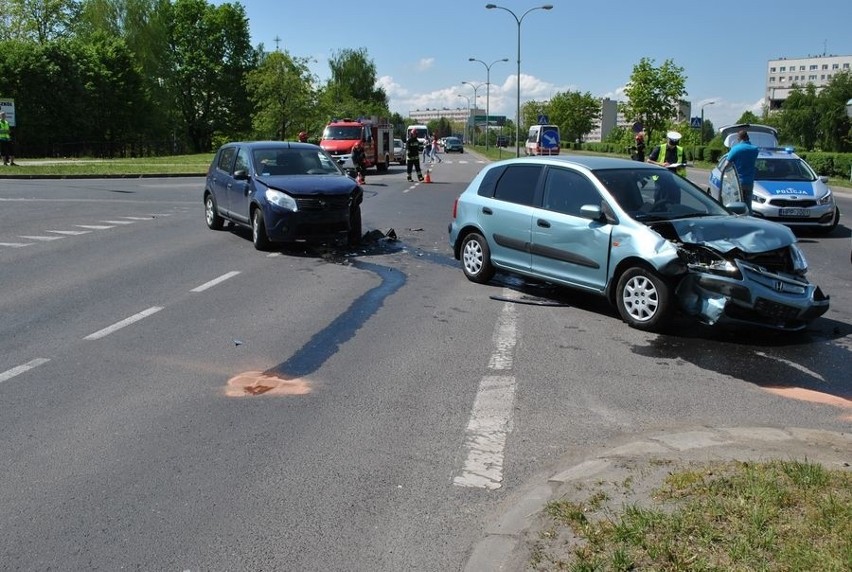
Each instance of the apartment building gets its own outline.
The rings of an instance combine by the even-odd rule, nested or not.
[[[819,55],[802,58],[782,58],[769,60],[767,64],[765,99],[770,111],[779,109],[783,106],[783,102],[788,98],[794,87],[802,88],[809,84],[813,84],[818,90],[828,84],[835,74],[845,72],[849,73],[852,68],[852,56]]]

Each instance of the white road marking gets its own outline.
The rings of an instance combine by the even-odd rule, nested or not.
[[[453,483],[458,486],[481,488],[492,490],[502,487],[504,450],[507,438],[512,429],[516,380],[513,375],[486,375],[481,380],[466,431],[466,446],[468,454],[460,475],[454,478]],[[516,308],[512,302],[505,302],[492,337],[493,351],[488,364],[488,369],[502,372],[512,370],[514,349],[517,341]],[[504,288],[507,297],[515,297],[515,292]]]
[[[219,277],[214,279],[191,290],[191,292],[201,292],[210,288],[241,273],[238,271],[231,271]]]
[[[114,228],[114,226],[96,225],[74,225],[80,228],[81,228],[93,230],[102,230]]]
[[[514,407],[515,380],[513,376],[486,376],[481,380],[466,433],[468,455],[461,474],[455,477],[453,483],[458,486],[481,488],[492,490],[502,486],[503,454],[507,437],[511,429],[512,412]]]
[[[4,372],[0,373],[0,383],[1,383],[47,362],[51,360],[44,358],[37,358],[27,363],[13,368]]]
[[[760,351],[756,351],[755,354],[762,357],[775,360],[790,366],[824,383],[827,381],[820,374],[816,373],[801,365],[783,358],[772,356]]]
[[[126,219],[136,221],[145,221],[152,220],[152,217],[144,217],[128,216],[124,216],[123,219]]]
[[[45,232],[48,232],[65,235],[72,236],[87,234],[92,231],[76,231],[54,230],[48,230]]]
[[[118,330],[138,321],[163,309],[162,307],[151,307],[141,312],[87,336],[83,339],[90,340],[94,340],[102,338]]]
[[[0,242],[0,247],[4,247],[19,248],[27,246],[33,244],[31,243],[12,243]]]
[[[104,221],[99,221],[107,224],[120,225],[125,225],[134,224],[134,221],[128,220],[108,220]]]
[[[48,241],[59,240],[65,237],[62,236],[19,236],[21,238],[38,241]]]

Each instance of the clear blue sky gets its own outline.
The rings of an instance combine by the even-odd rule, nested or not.
[[[659,67],[667,58],[685,70],[687,96],[697,117],[703,103],[705,116],[717,127],[734,122],[746,109],[761,114],[767,64],[769,59],[852,54],[852,4],[847,0],[706,1],[690,2],[555,0],[503,0],[495,3],[511,10],[520,18],[528,9],[550,3],[554,9],[529,11],[521,23],[521,101],[546,99],[567,89],[623,101],[623,88],[641,57],[648,57]],[[471,56],[489,63],[508,58],[491,66],[490,113],[515,116],[518,28],[515,18],[506,10],[484,8],[488,0],[381,1],[377,0],[307,2],[303,0],[241,0],[248,16],[253,45],[263,43],[267,50],[275,49],[277,36],[280,50],[316,61],[310,67],[322,82],[330,76],[328,60],[337,50],[364,48],[376,66],[378,81],[388,94],[391,111],[406,116],[411,109],[468,107],[461,94],[474,101],[474,89],[461,81],[484,84],[476,92],[481,110],[486,108],[486,65],[468,60]]]

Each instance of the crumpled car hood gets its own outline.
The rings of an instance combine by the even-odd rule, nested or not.
[[[796,242],[795,236],[790,229],[780,224],[751,217],[718,216],[666,221],[683,243],[701,244],[724,254],[736,249],[748,253],[757,253],[766,252],[788,246]]]

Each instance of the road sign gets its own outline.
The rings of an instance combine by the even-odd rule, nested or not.
[[[538,115],[538,124],[544,125],[549,123],[549,119],[547,115],[545,114],[542,114]]]
[[[558,130],[554,129],[547,129],[542,133],[541,138],[541,147],[547,149],[554,149],[559,147],[559,134]]]
[[[701,126],[702,122],[700,117],[692,117],[690,121],[690,127],[694,129],[701,129]]]
[[[643,129],[643,125],[641,122],[637,121],[638,122],[634,122],[632,126],[632,130],[634,133],[638,133],[642,131]]]

